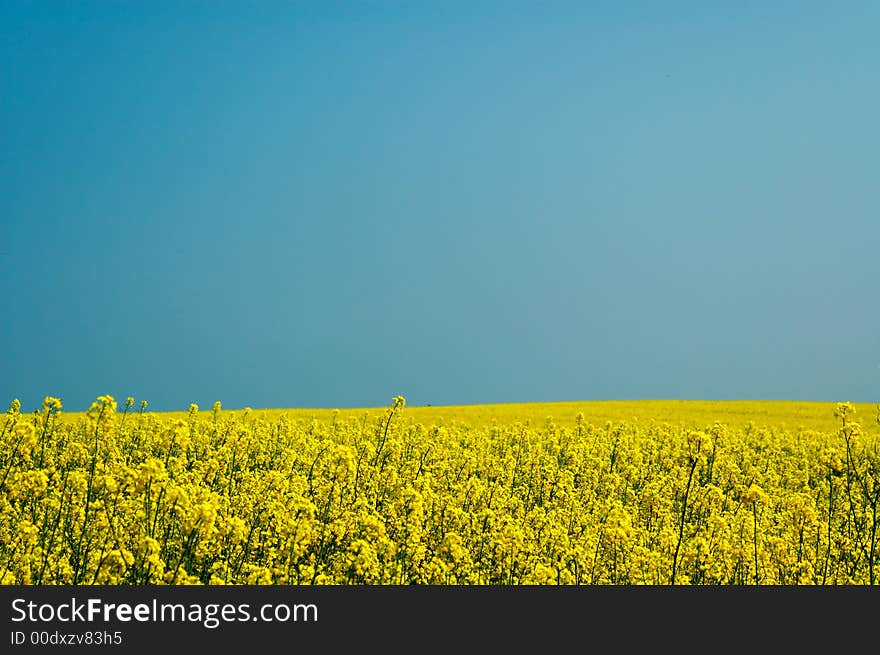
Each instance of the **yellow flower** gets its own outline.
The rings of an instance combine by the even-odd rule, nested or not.
[[[761,487],[755,484],[752,484],[745,493],[742,500],[748,505],[762,504],[763,505],[769,501],[769,497]]]

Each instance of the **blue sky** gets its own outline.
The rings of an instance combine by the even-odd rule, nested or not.
[[[873,2],[675,3],[562,2],[7,3],[0,5],[0,280],[3,303],[0,402],[17,397],[31,410],[46,395],[61,396],[69,410],[83,409],[100,393],[146,399],[155,410],[222,401],[226,407],[338,407],[386,405],[398,393],[414,405],[625,398],[785,399],[874,401],[880,399],[879,217],[880,79],[876,46],[880,6]]]

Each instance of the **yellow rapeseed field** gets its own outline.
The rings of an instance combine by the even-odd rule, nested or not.
[[[60,400],[47,396],[41,409],[27,415],[14,400],[0,427],[0,582],[7,584],[503,584],[851,584],[877,584],[880,579],[880,408],[846,403],[631,401],[409,408],[398,395],[387,408],[368,410],[223,410],[152,413],[146,403],[101,396],[86,414],[63,414]]]

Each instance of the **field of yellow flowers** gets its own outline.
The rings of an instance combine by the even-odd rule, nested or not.
[[[385,410],[224,411],[218,402],[208,413],[193,405],[186,414],[152,413],[129,397],[119,408],[113,397],[101,396],[85,414],[63,414],[61,400],[49,397],[30,415],[14,400],[0,427],[0,582],[7,584],[491,584],[700,584],[704,585],[877,584],[880,579],[880,408],[853,404],[693,403],[654,401],[451,408],[407,407],[399,395]]]

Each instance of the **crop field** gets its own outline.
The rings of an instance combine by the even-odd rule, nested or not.
[[[880,407],[846,403],[651,401],[575,402],[411,408],[400,395],[379,409],[225,410],[220,406],[177,413],[153,413],[145,402],[100,396],[86,413],[67,414],[57,398],[47,397],[41,408],[27,414],[15,400],[0,423],[0,580],[4,584],[259,584],[264,585],[361,584],[517,585],[522,584],[864,585],[880,583]]]

